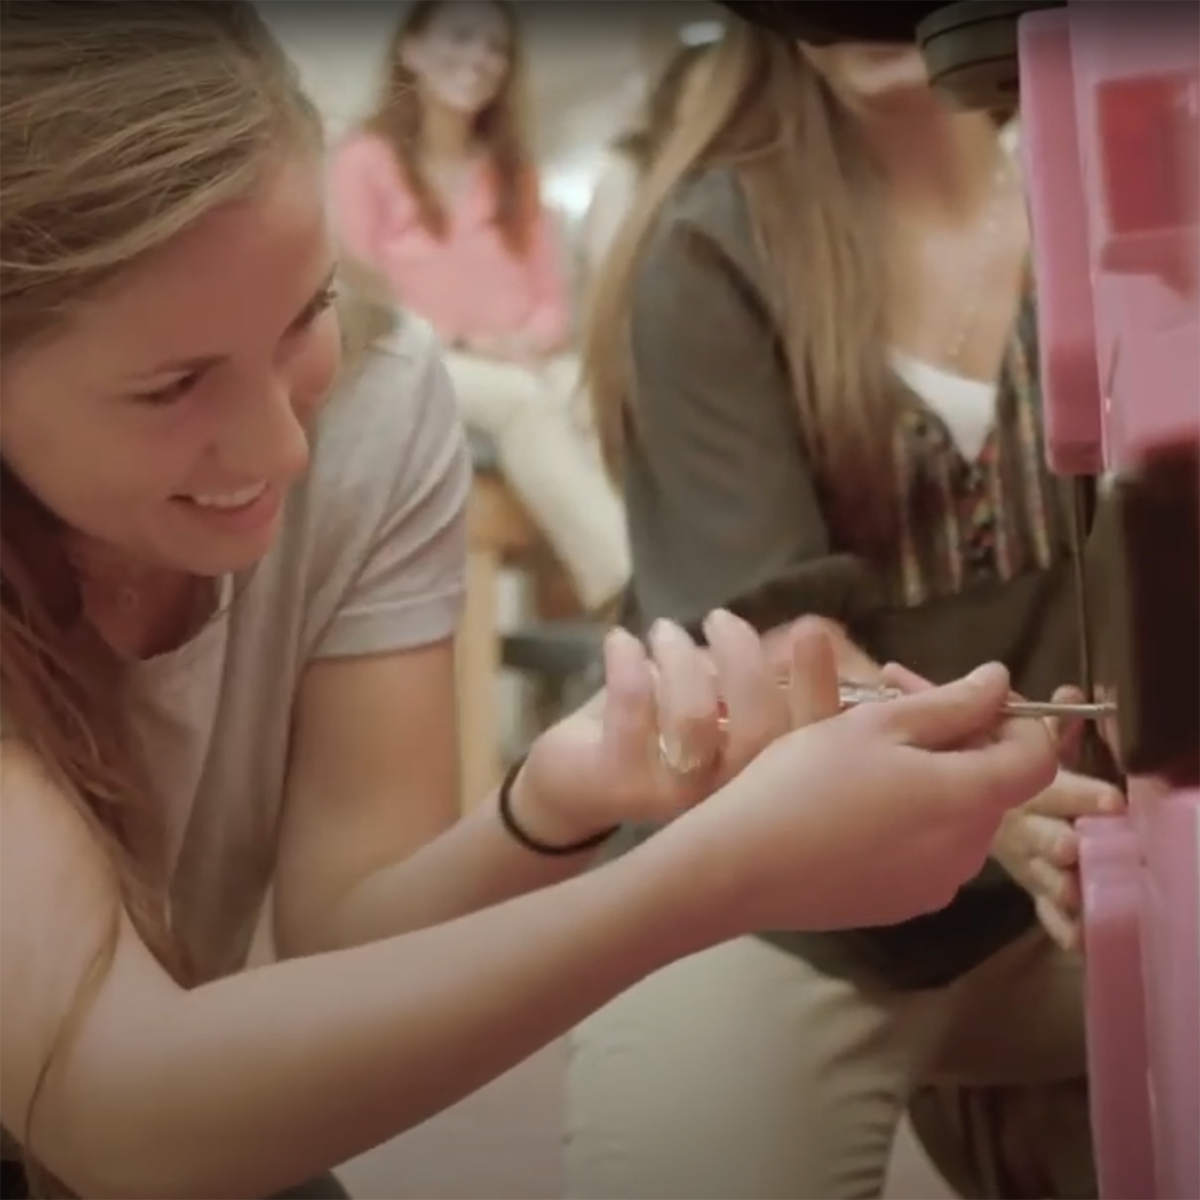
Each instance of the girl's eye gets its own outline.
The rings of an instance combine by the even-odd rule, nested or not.
[[[139,403],[154,407],[166,406],[181,400],[188,394],[198,381],[200,377],[200,372],[192,372],[172,381],[168,384],[149,392],[137,394],[134,399]]]
[[[135,402],[152,407],[165,407],[186,398],[201,378],[203,371],[194,371],[179,377],[164,386],[133,396]],[[290,334],[300,334],[309,329],[321,315],[332,307],[337,298],[337,289],[331,285],[321,291],[298,317],[289,331]]]

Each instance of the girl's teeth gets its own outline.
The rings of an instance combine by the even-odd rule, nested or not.
[[[198,506],[222,509],[233,509],[243,507],[258,499],[266,489],[267,484],[263,483],[250,488],[243,489],[237,492],[222,494],[193,495],[189,498]]]

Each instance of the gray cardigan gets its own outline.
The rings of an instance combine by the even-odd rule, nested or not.
[[[1043,500],[1042,560],[1019,570],[995,571],[986,560],[956,590],[928,597],[917,605],[898,603],[878,567],[840,549],[829,532],[803,449],[793,389],[781,352],[740,187],[732,173],[713,170],[680,187],[644,251],[632,302],[633,413],[627,424],[625,484],[635,565],[626,623],[640,633],[657,617],[670,617],[692,628],[716,606],[733,607],[763,631],[810,612],[840,621],[876,661],[898,661],[935,681],[957,677],[987,659],[1005,662],[1022,694],[1044,698],[1060,684],[1077,682],[1072,587],[1060,485],[1043,472],[1038,421],[1023,421],[1024,461]],[[882,986],[917,989],[947,984],[1024,932],[1034,920],[1030,898],[991,861],[947,910],[894,927],[825,934],[775,933],[769,939],[827,971]],[[1037,406],[1036,379],[1028,377],[1019,396],[1009,402]],[[636,828],[618,840],[617,853],[653,832]]]

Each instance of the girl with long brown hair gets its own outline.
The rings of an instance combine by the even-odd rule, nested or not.
[[[1064,497],[1043,464],[1027,232],[1021,184],[1003,115],[953,111],[930,88],[913,42],[814,44],[735,22],[706,72],[706,87],[662,152],[598,287],[586,351],[587,377],[610,458],[625,487],[634,559],[629,624],[637,631],[665,617],[692,627],[712,604],[734,606],[768,636],[806,613],[835,639],[842,674],[871,679],[891,659],[933,679],[951,678],[979,658],[1003,658],[1021,690],[1044,698],[1073,683],[1077,662]],[[907,924],[834,933],[769,933],[716,949],[653,977],[583,1026],[572,1053],[570,1194],[595,1200],[880,1196],[897,1127],[907,1108],[946,1175],[968,1196],[1078,1196],[1095,1192],[1088,1133],[1072,819],[1120,806],[1117,789],[1064,768],[1049,789],[1003,826],[985,868],[944,911]],[[755,5],[772,19],[804,4]],[[870,888],[873,864],[862,863],[860,886]]]
[[[553,219],[542,204],[527,117],[523,49],[515,6],[503,0],[421,0],[408,9],[388,46],[382,95],[375,111],[336,151],[331,170],[334,211],[344,246],[384,276],[400,303],[431,322],[448,348],[447,361],[465,420],[492,442],[502,470],[546,535],[588,609],[602,607],[619,593],[629,578],[627,542],[621,505],[603,470],[588,424],[588,408],[577,401],[578,367],[572,351],[570,302]]]
[[[671,625],[660,627],[649,653],[631,636],[609,638],[607,692],[542,736],[497,792],[457,821],[454,636],[462,600],[468,460],[448,380],[428,327],[343,286],[328,230],[319,119],[251,4],[219,0],[0,0],[0,683],[0,1105],[4,1197],[26,1194],[19,1156],[77,1196],[342,1196],[335,1181],[296,1185],[418,1123],[504,1071],[651,969],[766,921],[819,925],[918,912],[939,904],[973,869],[1002,812],[1040,786],[1053,766],[1050,744],[1031,724],[1003,725],[1006,672],[841,716],[828,644],[797,638],[791,693],[780,690],[752,630],[725,613],[710,620],[711,657]],[[898,835],[901,791],[875,788],[879,776],[925,797],[905,812],[933,869],[889,864],[876,899],[815,882],[822,863],[873,853]],[[590,874],[581,873],[616,820],[684,814],[662,845]],[[270,884],[276,962],[247,972],[247,955]],[[964,756],[935,750],[965,737],[990,743]],[[853,742],[864,771],[829,773]],[[790,788],[807,775],[810,803],[797,810]]]

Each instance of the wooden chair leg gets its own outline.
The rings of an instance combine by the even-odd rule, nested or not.
[[[584,617],[585,611],[565,571],[547,552],[543,552],[531,573],[533,612],[538,621],[574,620]],[[564,692],[562,680],[543,678],[536,680],[531,691],[529,707],[534,732],[545,729],[564,715]]]
[[[457,646],[459,694],[460,790],[464,810],[482,801],[499,782],[503,774],[499,677],[501,663],[498,619],[499,579],[501,567],[498,555],[483,549],[473,549],[468,556],[466,606]]]
[[[583,617],[585,611],[564,570],[548,556],[544,556],[532,573],[534,607],[538,618],[542,620],[571,620]]]

